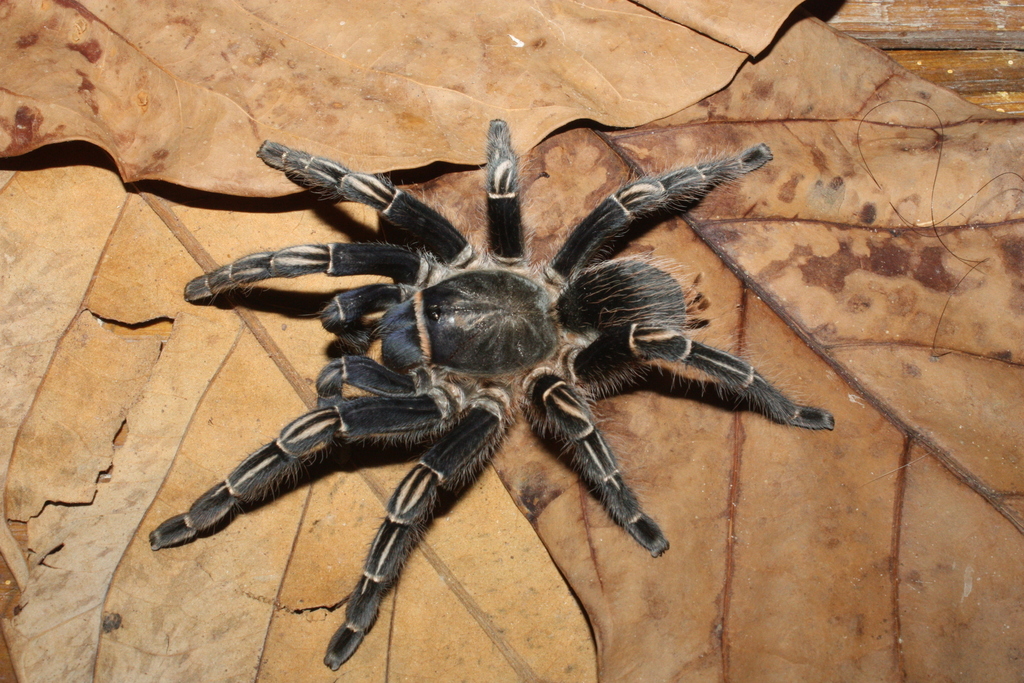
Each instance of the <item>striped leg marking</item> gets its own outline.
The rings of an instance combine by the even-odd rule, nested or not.
[[[208,530],[222,520],[241,502],[258,500],[291,474],[303,463],[308,462],[311,456],[329,444],[343,425],[337,409],[327,408],[313,411],[300,417],[285,427],[275,441],[265,445],[247,457],[228,476],[225,480],[208,491],[195,501],[188,512],[168,519],[150,534],[151,546],[154,550],[191,541],[200,533]]]
[[[368,397],[345,400],[328,399],[325,405],[298,418],[285,427],[278,438],[250,455],[222,482],[200,497],[187,512],[167,520],[151,533],[150,539],[153,550],[190,541],[222,520],[241,502],[258,500],[336,438],[356,439],[395,434],[427,434],[445,415],[433,397],[424,395],[398,397]]]
[[[317,380],[317,392],[322,402],[343,397],[344,387],[349,386],[357,388],[377,396],[390,397],[412,396],[417,392],[414,380],[409,376],[395,372],[368,357],[352,355],[335,359],[328,363],[321,372]]]
[[[610,517],[656,558],[668,549],[668,543],[657,524],[643,512],[635,495],[622,478],[614,454],[595,424],[588,408],[569,384],[559,377],[549,374],[537,378],[531,392],[534,404],[545,417],[548,425],[557,437],[571,445],[574,453],[573,464],[581,476],[596,492]]]
[[[513,260],[523,258],[525,251],[523,238],[519,192],[518,158],[512,149],[509,128],[505,121],[495,120],[490,123],[488,140],[487,184],[486,188],[490,245],[493,253],[499,258]]]
[[[551,270],[564,278],[589,264],[605,244],[623,231],[635,217],[667,207],[677,207],[695,202],[719,185],[757,169],[773,158],[767,145],[761,144],[746,150],[738,155],[679,169],[654,177],[641,179],[626,185],[606,199],[576,226],[549,266]]]
[[[468,411],[450,431],[429,449],[397,487],[387,504],[387,515],[372,544],[364,565],[363,574],[349,598],[346,610],[345,623],[334,635],[328,646],[324,663],[335,671],[354,654],[376,619],[382,597],[394,583],[434,509],[439,486],[466,478],[475,472],[500,432],[500,419],[486,409],[476,408]]]
[[[184,296],[188,302],[203,302],[218,294],[273,278],[292,278],[308,274],[323,273],[333,277],[362,274],[381,275],[402,283],[415,283],[422,274],[423,265],[419,256],[410,250],[394,245],[333,243],[294,246],[274,252],[264,252],[249,255],[192,280],[186,286]]]
[[[395,224],[418,238],[445,263],[459,265],[472,257],[473,253],[468,241],[445,217],[416,198],[397,188],[384,176],[354,172],[337,162],[323,157],[318,157],[267,140],[256,154],[268,165],[284,172],[295,183],[319,193],[334,201],[342,199],[362,203],[375,209]]]
[[[761,409],[768,418],[780,423],[813,430],[834,429],[834,417],[823,409],[797,405],[765,379],[747,362],[724,351],[689,339],[681,331],[665,328],[634,326],[629,330],[627,345],[631,356],[639,360],[662,360],[687,364],[705,373]],[[621,355],[623,343],[620,337],[607,342],[607,346]],[[583,374],[594,372],[596,363],[591,358]]]

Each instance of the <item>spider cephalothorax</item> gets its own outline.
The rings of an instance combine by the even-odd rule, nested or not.
[[[321,315],[324,326],[357,353],[330,361],[318,378],[319,407],[288,424],[277,439],[249,455],[227,478],[199,498],[187,512],[167,520],[150,534],[153,549],[187,542],[212,529],[242,502],[260,499],[334,440],[402,439],[433,442],[389,499],[386,518],[370,548],[362,575],[347,604],[345,620],[329,644],[324,663],[335,670],[353,654],[376,618],[381,597],[392,585],[435,505],[438,488],[463,484],[486,462],[509,426],[522,414],[572,451],[574,468],[600,499],[611,518],[654,556],[662,555],[669,544],[656,522],[647,516],[620,473],[614,455],[592,416],[587,399],[612,388],[614,381],[647,364],[683,364],[701,370],[778,422],[810,429],[832,429],[833,417],[824,410],[795,405],[743,360],[686,336],[686,301],[681,287],[670,275],[645,260],[599,258],[600,251],[639,214],[692,203],[723,182],[756,170],[772,158],[763,143],[734,156],[631,182],[607,198],[571,231],[549,264],[531,264],[520,219],[518,165],[504,121],[491,122],[486,175],[489,251],[479,254],[445,217],[381,177],[352,172],[336,162],[266,142],[258,156],[299,184],[331,197],[368,204],[423,243],[425,252],[387,244],[304,245],[245,257],[188,283],[184,297],[194,303],[269,278],[324,273],[330,276],[374,274],[394,281],[339,292]],[[381,363],[364,355],[373,339],[380,339]],[[364,395],[350,398],[345,387],[360,389]]]

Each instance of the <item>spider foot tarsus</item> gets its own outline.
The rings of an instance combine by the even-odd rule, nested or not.
[[[669,544],[656,522],[645,514],[641,513],[634,522],[625,524],[624,527],[630,535],[654,557],[659,557],[669,548]]]
[[[762,143],[741,152],[738,158],[742,165],[740,173],[745,174],[754,171],[773,159],[773,156],[769,148],[766,144]]]
[[[833,430],[835,425],[834,417],[827,410],[811,407],[799,406],[787,424],[813,430]]]
[[[366,630],[355,630],[346,625],[337,631],[330,641],[324,661],[325,665],[335,671],[350,658],[360,646],[366,634]]]

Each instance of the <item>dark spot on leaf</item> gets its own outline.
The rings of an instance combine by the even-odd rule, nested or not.
[[[169,156],[169,152],[166,148],[161,148],[152,154],[154,159],[161,160],[165,159]]]
[[[39,38],[37,34],[32,34],[19,37],[15,44],[19,48],[26,48],[36,44]]]
[[[99,111],[99,107],[93,96],[93,91],[97,88],[83,71],[75,70],[82,80],[78,88],[79,93],[88,105],[94,114],[98,115]]]
[[[108,613],[103,615],[102,628],[104,633],[109,633],[120,628],[122,624],[122,618],[120,614],[116,613]]]
[[[549,485],[545,478],[539,474],[533,474],[518,489],[518,498],[521,505],[526,511],[527,518],[532,524],[543,512],[549,503],[559,496],[563,491]]]
[[[911,254],[905,249],[900,247],[889,240],[879,245],[869,244],[870,255],[869,260],[869,270],[884,276],[898,276],[909,272]]]
[[[809,246],[805,245],[797,244],[792,249],[787,259],[780,259],[774,260],[767,265],[757,274],[757,279],[771,282],[777,277],[783,275],[795,262],[799,262],[806,258],[813,256],[813,251]]]
[[[921,376],[920,369],[916,366],[912,364],[908,363],[904,363],[903,367],[903,371],[905,375],[916,378]]]
[[[98,41],[94,39],[80,43],[67,43],[66,46],[70,50],[78,52],[91,63],[96,63],[101,57],[103,52]]]
[[[78,87],[79,92],[86,91],[91,91],[95,90],[95,86],[87,76],[85,73],[79,70],[76,70],[76,73],[82,78],[79,88]]]
[[[858,313],[866,310],[871,307],[871,302],[870,298],[858,294],[851,297],[847,303],[847,309],[853,313]]]
[[[846,277],[858,269],[886,277],[897,277],[909,275],[926,287],[935,291],[947,293],[955,289],[958,279],[943,266],[943,255],[945,251],[942,247],[926,247],[916,253],[891,241],[869,243],[870,256],[859,256],[854,254],[849,242],[843,240],[835,253],[826,257],[809,255],[800,266],[804,283],[824,288],[835,295],[844,289]],[[795,250],[788,261],[799,263]]]
[[[800,266],[804,282],[810,285],[821,287],[835,294],[843,290],[847,276],[861,267],[861,258],[853,254],[848,242],[841,242],[836,253],[828,257],[814,256],[809,257],[804,264]]]
[[[817,180],[808,194],[807,199],[809,206],[821,210],[830,210],[841,204],[845,196],[845,183],[841,177],[835,176],[826,183],[822,179]]]
[[[827,159],[824,153],[816,147],[811,147],[811,153],[812,161],[816,169],[823,174],[828,171],[828,164]]]
[[[257,45],[259,52],[248,60],[256,66],[262,66],[267,60],[272,58],[276,55],[276,51],[271,47],[257,41]]]
[[[1004,351],[996,352],[991,354],[991,357],[998,360],[1006,361],[1008,362],[1012,360],[1013,356],[1012,352],[1008,350]]]
[[[540,38],[532,43],[532,47],[536,49],[542,48],[546,46],[546,38]]]
[[[1006,269],[1018,276],[1024,276],[1024,238],[1013,237],[1002,240],[998,245],[1002,255],[1002,259]]]
[[[30,146],[37,134],[43,120],[41,112],[31,107],[23,105],[18,108],[14,117],[13,125],[0,122],[4,129],[13,140],[4,153],[13,155],[20,153]]]
[[[871,225],[875,220],[877,216],[877,209],[873,203],[868,202],[863,205],[858,217],[861,224]]]
[[[946,249],[937,246],[924,248],[920,254],[920,261],[914,273],[914,277],[925,286],[936,291],[945,292],[950,292],[956,287],[957,279],[943,267],[942,259]]]
[[[793,201],[795,197],[796,188],[799,183],[804,177],[802,174],[794,174],[781,186],[778,192],[778,199],[785,203],[789,203]]]
[[[769,99],[773,93],[774,89],[774,83],[770,80],[762,80],[758,79],[752,86],[751,91],[755,98],[760,99]]]

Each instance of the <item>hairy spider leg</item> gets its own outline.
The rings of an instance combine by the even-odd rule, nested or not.
[[[395,397],[416,395],[416,384],[412,377],[396,372],[365,356],[349,355],[330,361],[319,374],[316,385],[317,391],[322,407],[325,401],[343,397],[344,386],[352,386],[377,396]]]
[[[189,303],[206,302],[217,294],[272,278],[292,278],[308,274],[323,273],[332,277],[355,275],[378,275],[390,278],[399,283],[416,284],[430,268],[427,260],[414,252],[399,246],[379,244],[328,243],[293,246],[277,251],[251,254],[194,279],[186,285],[184,296]]]
[[[724,351],[692,340],[680,330],[664,327],[634,324],[605,331],[575,358],[575,372],[584,381],[596,381],[608,373],[608,368],[632,362],[667,361],[689,365],[705,373],[742,398],[761,408],[766,416],[779,423],[815,430],[834,428],[834,417],[823,409],[797,405],[765,379],[746,361]]]
[[[682,208],[697,201],[718,185],[756,170],[773,158],[767,145],[759,144],[733,157],[718,159],[629,183],[608,197],[576,226],[549,265],[549,271],[564,279],[590,264],[608,242],[623,232],[636,217],[663,208]]]
[[[574,389],[562,377],[547,373],[535,378],[530,392],[533,404],[545,419],[546,425],[557,438],[569,444],[573,451],[573,466],[587,484],[595,491],[612,520],[625,530],[655,558],[667,551],[668,543],[656,522],[644,513],[634,493],[622,479],[615,456],[604,437],[595,425],[594,419],[585,403]]]
[[[404,397],[367,397],[348,400],[332,399],[321,400],[325,405],[294,420],[283,429],[276,440],[263,446],[244,459],[224,480],[197,499],[187,512],[168,519],[150,534],[152,550],[187,542],[216,525],[241,503],[261,499],[336,438],[355,439],[396,434],[426,434],[441,422],[445,411],[432,396],[426,394]]]
[[[344,623],[330,640],[324,662],[335,671],[351,657],[376,619],[382,597],[396,580],[407,557],[418,541],[422,530],[431,517],[436,503],[438,488],[460,483],[475,474],[502,433],[502,419],[488,408],[477,407],[467,410],[454,426],[430,448],[397,487],[387,504],[387,515],[372,544],[365,562],[362,576],[348,599]]]
[[[266,140],[256,154],[268,165],[284,172],[294,183],[317,192],[334,201],[344,200],[362,203],[375,209],[393,224],[404,229],[420,241],[443,263],[458,266],[470,260],[474,252],[466,238],[440,213],[405,191],[398,189],[384,176],[354,172],[337,162],[326,158],[315,156]]]
[[[341,292],[334,296],[322,312],[320,317],[324,328],[330,332],[340,335],[347,333],[352,327],[362,322],[364,316],[381,312],[407,299],[415,290],[396,284],[372,284]]]
[[[384,312],[395,305],[401,303],[413,295],[416,290],[411,287],[399,284],[372,284],[341,292],[335,295],[321,312],[320,319],[324,328],[338,337],[337,343],[348,351],[362,354],[367,351],[373,338],[373,321],[368,317]]]
[[[511,146],[511,138],[508,125],[503,120],[492,120],[490,124],[487,143],[487,153],[486,182],[489,242],[491,252],[500,259],[513,262],[523,259],[525,252],[519,197],[519,161]]]

